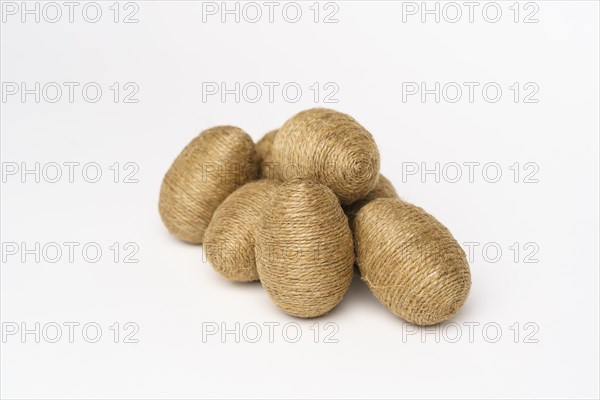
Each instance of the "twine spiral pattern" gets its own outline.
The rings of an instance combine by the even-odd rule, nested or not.
[[[283,180],[291,179],[297,177],[313,180],[329,187],[339,198],[341,204],[349,204],[365,196],[374,188],[379,175],[380,159],[377,147],[370,133],[350,116],[330,109],[316,108],[300,112],[285,122],[277,134],[273,143],[271,154],[276,175]]]
[[[215,210],[234,190],[248,181],[256,178],[257,168],[254,144],[250,136],[239,128],[231,126],[218,126],[202,132],[187,145],[175,160],[163,179],[160,192],[159,211],[163,222],[170,232],[181,240],[197,244],[202,243],[205,231],[209,224]]]
[[[227,279],[235,281],[254,281],[259,279],[256,265],[254,248],[257,234],[262,220],[262,216],[274,191],[280,184],[276,181],[264,179],[247,183],[229,195],[221,205],[216,210],[206,231],[203,246],[206,255],[214,269]]]
[[[282,184],[276,189],[266,210],[257,240],[256,253],[257,267],[261,282],[271,299],[282,309],[290,315],[307,318],[320,316],[330,311],[339,303],[349,287],[352,278],[354,257],[352,237],[347,219],[340,206],[337,198],[330,189],[316,182],[298,179],[293,179]]]
[[[432,325],[449,319],[457,313],[467,298],[471,284],[471,277],[468,263],[464,252],[447,228],[422,209],[399,199],[388,199],[380,198],[370,202],[359,211],[353,223],[353,230],[359,268],[363,279],[377,298],[393,313],[409,322],[419,325]]]

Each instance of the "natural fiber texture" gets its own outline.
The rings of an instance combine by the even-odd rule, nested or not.
[[[370,133],[350,116],[330,109],[316,108],[300,112],[288,120],[277,133],[272,148],[272,159],[276,173],[282,179],[300,177],[314,180],[327,186],[338,196],[342,204],[349,204],[367,195],[375,186],[379,173],[380,161],[378,149]]]
[[[272,145],[278,131],[279,130],[272,130],[263,136],[256,144],[255,149],[256,147],[257,160],[259,167],[259,176],[264,179],[270,179],[272,180],[277,179],[275,175],[273,166],[271,153]]]
[[[376,185],[374,189],[370,192],[363,198],[351,204],[344,207],[344,211],[348,217],[351,224],[355,216],[361,208],[373,200],[380,198],[399,198],[399,197],[392,183],[386,178],[380,174]]]
[[[227,279],[235,281],[251,281],[258,280],[254,249],[256,237],[262,221],[262,216],[274,191],[280,184],[276,181],[264,179],[247,183],[228,196],[215,212],[205,234],[203,246],[207,257],[214,268]]]
[[[323,185],[310,181],[295,179],[283,183],[274,193],[270,203],[263,217],[263,221],[257,241],[256,254],[258,272],[262,283],[272,300],[287,313],[300,317],[315,317],[325,314],[338,304],[349,287],[352,278],[354,257],[352,237],[347,220],[334,193]]]
[[[408,321],[420,325],[431,325],[447,320],[457,313],[464,303],[468,295],[471,283],[469,266],[464,252],[446,227],[422,209],[398,199],[376,199],[364,206],[357,214],[353,224],[358,262],[362,277],[376,297],[395,314]]]
[[[206,229],[216,208],[237,188],[257,176],[257,168],[254,144],[250,136],[239,128],[230,126],[219,126],[204,131],[187,145],[174,162],[164,177],[160,192],[159,209],[162,220],[171,233],[182,240],[193,243],[201,243]]]

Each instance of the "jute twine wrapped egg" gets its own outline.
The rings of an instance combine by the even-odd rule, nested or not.
[[[250,182],[239,188],[226,198],[224,202],[217,208],[206,231],[203,246],[208,259],[215,270],[229,280],[238,281],[253,281],[258,280],[258,275],[255,258],[255,242],[262,220],[262,216],[274,191],[280,184],[276,181],[264,179]]]
[[[299,177],[316,181],[329,187],[339,197],[341,204],[349,204],[365,196],[374,188],[379,175],[380,159],[377,147],[370,133],[350,116],[330,109],[316,108],[300,112],[288,120],[277,133],[272,148],[272,159],[276,175],[284,180]]]
[[[471,284],[470,269],[464,252],[447,228],[422,209],[398,199],[377,199],[370,202],[359,211],[353,223],[358,265],[363,279],[377,298],[395,314],[409,322],[419,325],[431,325],[447,320],[456,314],[467,298]]]
[[[257,266],[260,279],[271,299],[284,311],[294,316],[309,318],[323,315],[335,307],[341,300],[348,288],[352,279],[354,256],[352,236],[347,220],[336,197],[330,189],[316,182],[294,179],[284,183],[276,189],[266,210],[257,240],[256,253]]]
[[[231,126],[218,126],[202,132],[188,144],[174,161],[163,180],[160,193],[159,211],[164,224],[173,235],[185,241],[193,243],[201,243],[206,229],[216,208],[238,187],[255,178],[257,174],[257,168],[254,144],[250,136],[239,128]]]
[[[263,136],[256,144],[255,149],[256,147],[257,160],[259,167],[259,177],[266,179],[277,179],[275,175],[273,166],[271,153],[272,145],[278,131],[279,130],[272,130]]]
[[[380,198],[399,198],[399,197],[393,185],[387,178],[380,174],[376,185],[372,191],[368,193],[365,197],[351,204],[344,207],[344,212],[345,210],[351,224],[357,212],[364,206],[373,200]]]

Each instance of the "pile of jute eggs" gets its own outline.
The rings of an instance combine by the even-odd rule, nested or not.
[[[409,322],[420,325],[431,325],[447,320],[457,313],[467,298],[471,284],[470,269],[464,252],[447,228],[424,210],[399,198],[391,182],[380,174],[380,156],[372,135],[351,116],[330,109],[316,108],[303,111],[293,116],[279,129],[268,133],[256,145],[246,132],[234,126],[219,126],[203,131],[187,145],[175,160],[163,179],[160,194],[159,209],[163,222],[172,234],[184,241],[202,245],[207,258],[218,273],[232,281],[260,281],[275,304],[290,315],[307,318],[320,316],[332,310],[343,298],[349,287],[357,264],[362,279],[378,299],[393,313]]]

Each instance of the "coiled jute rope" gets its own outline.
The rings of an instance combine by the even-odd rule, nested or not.
[[[284,183],[276,189],[266,210],[257,240],[256,253],[257,267],[260,279],[271,299],[288,314],[300,317],[315,317],[325,314],[339,303],[349,287],[352,278],[354,257],[352,237],[347,219],[342,210],[336,197],[330,189],[316,182],[298,179],[293,179]]]
[[[256,178],[257,168],[254,144],[250,136],[239,128],[231,126],[218,126],[202,132],[187,145],[175,160],[164,177],[160,191],[159,210],[163,222],[171,233],[182,240],[192,243],[201,243],[206,229],[216,209],[231,192],[248,181]]]
[[[262,222],[262,216],[275,189],[279,186],[279,182],[272,180],[263,179],[256,181],[250,182],[239,188],[226,198],[224,202],[217,208],[206,231],[203,245],[206,256],[215,270],[228,279],[235,281],[253,281],[258,280],[258,275],[255,258],[255,243],[259,228]]]
[[[353,229],[358,263],[362,278],[377,298],[392,312],[409,322],[420,325],[430,325],[444,321],[455,315],[464,303],[468,295],[471,283],[469,266],[464,252],[447,228],[422,209],[401,200],[380,198],[372,201],[360,209],[353,223]]]
[[[285,180],[297,177],[313,180],[329,187],[339,197],[341,204],[349,204],[367,195],[375,186],[379,173],[380,161],[378,149],[370,133],[350,116],[330,109],[316,108],[300,112],[287,120],[278,132],[273,143],[271,154],[276,174],[280,179]]]

